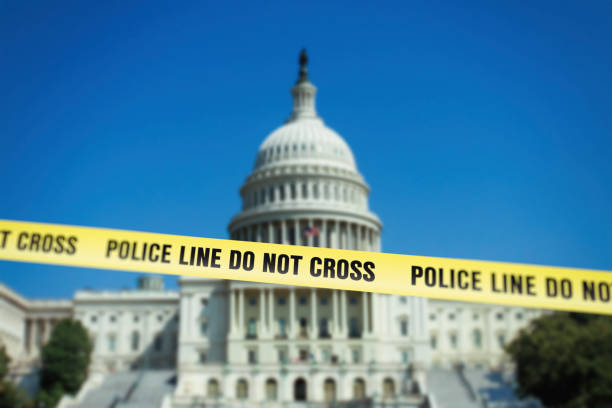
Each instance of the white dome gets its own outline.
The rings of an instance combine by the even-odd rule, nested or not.
[[[321,165],[325,166],[338,167],[357,172],[354,156],[349,146],[340,135],[328,127],[318,118],[297,118],[278,128],[267,137],[261,145],[258,152],[254,170],[258,170],[278,165],[295,164]]]

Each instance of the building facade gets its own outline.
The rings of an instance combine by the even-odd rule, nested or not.
[[[142,279],[137,290],[112,292],[78,291],[72,300],[49,302],[28,300],[0,285],[0,336],[14,360],[35,366],[38,353],[57,318],[73,317],[83,322],[95,344],[91,372],[110,372],[140,368],[176,368],[178,381],[170,399],[175,407],[214,403],[229,405],[248,403],[299,404],[304,401],[319,402],[369,400],[402,402],[408,406],[420,406],[428,396],[427,371],[433,366],[449,366],[455,363],[493,367],[504,360],[503,345],[541,311],[501,306],[429,300],[422,298],[188,277],[179,278],[180,291],[164,291],[156,277]],[[256,156],[254,168],[241,187],[242,210],[231,219],[228,228],[231,239],[367,251],[380,251],[382,223],[367,205],[370,189],[359,172],[352,151],[342,137],[325,125],[315,110],[316,87],[308,79],[306,54],[301,54],[298,80],[291,90],[294,105],[288,120],[263,141]]]

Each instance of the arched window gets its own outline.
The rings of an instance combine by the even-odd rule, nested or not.
[[[353,387],[353,395],[354,399],[359,400],[364,400],[366,396],[366,388],[365,381],[361,378],[357,378],[354,380]]]
[[[478,329],[474,329],[472,335],[473,333],[473,336],[474,346],[479,349],[482,348],[482,334],[480,330]]]
[[[283,201],[285,200],[285,185],[279,185],[279,192],[280,200]]]
[[[133,331],[131,337],[131,345],[132,351],[138,351],[140,346],[140,335],[138,331]]]
[[[385,378],[383,382],[383,399],[391,399],[395,397],[395,387],[394,380],[391,378]]]
[[[269,202],[273,203],[274,201],[274,186],[271,186],[269,189]]]
[[[206,394],[209,398],[213,398],[215,399],[220,397],[219,388],[219,384],[217,380],[215,379],[211,379],[208,381],[207,388],[207,394]]]
[[[301,377],[297,379],[296,380],[294,384],[294,400],[297,401],[306,401],[307,397],[307,386],[306,381],[302,378]]]
[[[242,400],[246,400],[248,397],[248,384],[246,380],[244,379],[239,379],[236,385],[236,395],[237,399]]]
[[[325,380],[324,385],[324,398],[325,402],[334,402],[336,399],[336,385],[335,381],[331,378],[329,378]]]
[[[277,400],[277,383],[275,379],[271,378],[269,378],[266,382],[265,388],[266,400],[269,401],[273,401]]]

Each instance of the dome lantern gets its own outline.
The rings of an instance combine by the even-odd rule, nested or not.
[[[300,54],[298,62],[299,61],[300,68],[296,84],[291,90],[293,98],[293,111],[290,117],[286,122],[288,123],[302,119],[320,119],[317,115],[315,107],[315,96],[317,89],[309,80],[307,70],[308,57],[304,48]]]

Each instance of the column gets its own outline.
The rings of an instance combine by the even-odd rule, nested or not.
[[[328,227],[328,222],[326,219],[322,219],[321,224],[321,229],[320,246],[324,248],[328,248],[329,246],[328,232],[327,225]]]
[[[271,243],[276,243],[276,241],[274,238],[274,226],[273,222],[268,222],[268,242]]]
[[[339,306],[338,297],[338,291],[336,290],[332,290],[333,313],[333,333],[332,333],[334,338],[339,338],[340,334],[340,327],[338,307]]]
[[[290,323],[290,335],[293,339],[294,338],[297,332],[297,325],[296,318],[295,289],[296,288],[292,287],[289,289],[290,295],[289,299],[290,313],[289,319]]]
[[[311,333],[310,337],[313,339],[317,337],[317,303],[316,290],[315,288],[311,288],[311,297],[310,301],[311,305]]]
[[[267,328],[265,324],[265,299],[264,288],[259,287],[259,309],[260,315],[259,319],[260,321],[257,336],[258,334],[258,338],[262,338],[265,334],[267,332]]]
[[[343,334],[346,338],[347,337],[349,332],[348,327],[348,315],[347,311],[348,303],[346,297],[346,290],[345,292],[344,290],[340,292],[341,296],[342,316],[342,326]]]
[[[275,329],[274,330],[275,325],[274,318],[274,291],[272,288],[268,288],[268,329],[271,337],[273,338]]]
[[[255,241],[258,242],[262,242],[262,227],[261,223],[257,223],[256,226],[256,232]]]
[[[332,247],[338,249],[340,248],[340,238],[339,231],[340,233],[339,222],[334,220],[334,224],[332,230]]]
[[[368,297],[369,293],[367,292],[362,292],[362,315],[363,313],[362,320],[363,324],[362,331],[362,337],[364,337],[368,334],[369,330],[369,306]]]
[[[239,291],[238,320],[238,333],[242,338],[244,334],[244,290],[245,289],[241,288],[237,291]]]
[[[294,226],[295,232],[294,230],[295,238],[295,245],[301,245],[301,241],[300,224],[299,219],[294,219]]]
[[[356,249],[360,250],[364,250],[363,235],[362,227],[361,225],[357,225],[357,234],[358,244]]]
[[[287,224],[287,220],[282,220],[280,221],[281,231],[281,243],[284,244],[289,244],[289,241],[287,235],[287,229],[288,231]]]
[[[198,305],[194,305],[194,300],[195,296],[192,292],[188,297],[188,323],[187,323],[189,338],[194,338],[195,319],[195,315],[194,314],[196,310],[197,306]]]
[[[229,331],[231,335],[235,335],[236,333],[236,319],[235,312],[236,314],[235,295],[235,291],[230,286],[229,293]],[[183,321],[181,317],[181,325]]]

